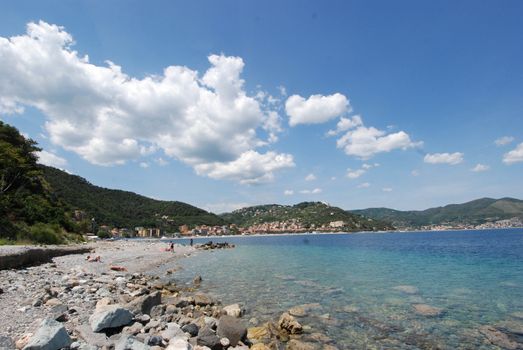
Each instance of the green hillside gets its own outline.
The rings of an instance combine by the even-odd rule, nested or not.
[[[78,228],[68,216],[66,206],[59,200],[52,195],[48,184],[43,177],[42,172],[37,165],[38,158],[37,153],[40,149],[36,146],[36,142],[21,135],[17,129],[0,121],[0,244],[10,244],[15,242],[60,243],[64,243],[69,240],[76,240],[81,237],[77,235],[68,235],[67,232],[78,231]]]
[[[344,221],[343,231],[365,231],[388,230],[393,229],[393,227],[378,220],[371,219],[347,212],[340,208],[331,206],[327,204],[319,202],[303,202],[293,206],[279,205],[273,204],[256,206],[244,208],[228,213],[220,215],[224,220],[235,224],[241,227],[246,227],[263,223],[296,221],[301,223],[303,227],[313,230],[317,228],[335,221]]]
[[[516,217],[523,218],[523,201],[518,199],[508,198],[495,199],[489,198],[483,198],[460,204],[451,204],[446,206],[427,209],[422,211],[401,211],[385,208],[372,208],[360,210],[354,210],[349,212],[389,222],[399,228],[414,227],[418,227],[426,225],[449,224],[479,224]]]
[[[80,176],[72,175],[52,167],[40,166],[46,179],[51,185],[54,194],[68,204],[72,210],[84,210],[89,218],[94,218],[99,225],[107,225],[117,227],[133,228],[137,226],[156,227],[172,230],[177,230],[179,225],[186,224],[191,226],[204,224],[209,225],[224,225],[224,220],[216,215],[182,202],[174,201],[163,201],[151,199],[132,192],[102,188],[92,184]]]

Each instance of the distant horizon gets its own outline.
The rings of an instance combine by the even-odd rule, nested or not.
[[[261,3],[199,1],[195,3],[159,0],[151,4],[119,0],[103,3],[88,1],[62,2],[20,0],[4,4],[0,16],[0,118],[38,142],[40,162],[78,174],[98,186],[135,192],[150,198],[185,202],[214,213],[229,212],[237,208],[270,203],[288,204],[319,200],[347,210],[382,207],[398,210],[420,210],[483,198],[523,197],[523,40],[523,1],[509,0],[419,2],[411,0],[372,3],[345,1],[280,2],[272,0]]]

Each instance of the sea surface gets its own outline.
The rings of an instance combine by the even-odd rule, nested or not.
[[[479,330],[481,326],[489,325],[504,329],[513,339],[523,332],[523,229],[505,230],[457,231],[435,232],[330,234],[213,238],[215,242],[224,241],[236,244],[236,248],[196,254],[179,262],[181,269],[176,275],[177,283],[189,283],[196,274],[203,277],[202,290],[219,298],[224,304],[240,302],[247,308],[246,320],[253,318],[260,322],[276,318],[283,312],[296,305],[318,303],[299,321],[332,338],[339,349],[495,349],[499,348],[484,341],[485,337]],[[431,317],[418,314],[413,307],[417,304],[424,304],[441,309],[441,315]],[[195,242],[209,241],[209,237]]]

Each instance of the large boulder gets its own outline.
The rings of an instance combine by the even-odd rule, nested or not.
[[[118,305],[108,305],[97,310],[89,319],[89,321],[91,328],[94,332],[99,332],[105,329],[113,328],[127,325],[131,323],[133,319],[133,313],[127,309],[122,307]]]
[[[161,292],[157,291],[147,295],[143,295],[136,298],[126,305],[127,308],[135,314],[140,314],[138,313],[146,314],[150,314],[152,308],[157,305],[161,304]]]
[[[220,342],[220,338],[215,334],[213,330],[208,327],[203,327],[200,331],[197,337],[197,345],[209,347],[212,350],[222,350],[222,346]]]
[[[285,331],[290,334],[298,334],[302,333],[303,328],[302,326],[294,317],[287,313],[283,313],[280,318],[278,322],[278,326],[281,330]]]
[[[219,319],[216,334],[220,337],[224,337],[229,339],[231,346],[237,346],[238,342],[245,339],[247,334],[247,329],[239,319],[233,316],[225,315]]]
[[[59,322],[51,318],[47,318],[42,321],[39,328],[24,348],[24,350],[57,350],[69,346],[72,342],[64,326]]]

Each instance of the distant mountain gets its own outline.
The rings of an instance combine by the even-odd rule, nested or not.
[[[418,227],[426,225],[451,224],[478,224],[516,217],[523,218],[523,201],[518,199],[510,198],[493,199],[491,198],[483,198],[460,204],[452,204],[441,207],[432,208],[420,211],[402,211],[385,208],[372,208],[360,210],[353,210],[348,212],[392,223],[396,227],[400,228],[413,227]]]
[[[94,217],[97,223],[111,226],[132,228],[137,226],[156,227],[164,228],[168,230],[177,230],[179,225],[185,224],[190,225],[221,225],[225,223],[223,219],[216,215],[182,202],[174,201],[163,201],[151,199],[132,192],[104,188],[93,185],[80,176],[72,175],[52,167],[41,166],[45,178],[51,186],[53,194],[69,205],[71,209],[85,211],[89,219]]]
[[[242,227],[277,222],[299,222],[303,228],[310,230],[314,230],[324,225],[328,225],[332,222],[343,221],[343,231],[367,231],[388,230],[393,229],[392,225],[383,222],[378,220],[367,218],[357,214],[349,213],[340,208],[331,206],[327,204],[319,202],[303,202],[292,206],[272,204],[249,207],[220,215],[222,219]]]

